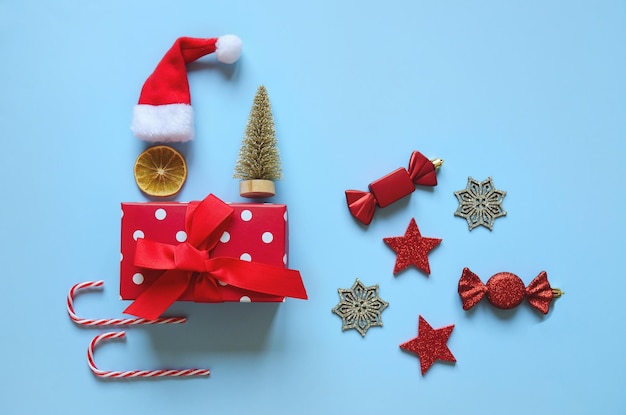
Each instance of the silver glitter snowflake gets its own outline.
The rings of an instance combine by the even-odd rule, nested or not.
[[[381,299],[378,294],[378,285],[370,286],[363,285],[358,278],[350,289],[337,289],[341,300],[331,311],[341,317],[342,321],[342,330],[355,329],[364,337],[370,327],[383,325],[381,314],[384,309],[388,306],[388,303]]]
[[[479,182],[469,176],[466,189],[454,192],[458,200],[459,205],[454,215],[466,218],[470,231],[476,227],[482,225],[492,230],[495,219],[507,214],[501,205],[506,192],[496,189],[490,176],[487,180]]]

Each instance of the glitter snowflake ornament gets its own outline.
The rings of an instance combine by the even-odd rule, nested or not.
[[[364,337],[369,328],[375,326],[383,326],[381,314],[384,309],[388,307],[388,303],[380,298],[378,292],[378,285],[370,286],[366,286],[357,278],[351,289],[337,289],[341,300],[331,311],[342,318],[342,330],[355,329]]]
[[[491,177],[481,183],[469,176],[466,189],[454,192],[460,205],[453,215],[465,218],[468,224],[470,231],[480,225],[484,226],[492,230],[495,219],[506,215],[506,211],[502,208],[502,202],[507,192],[496,189],[494,185]]]

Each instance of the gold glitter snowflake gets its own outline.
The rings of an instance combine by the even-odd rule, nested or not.
[[[496,219],[507,214],[501,205],[506,192],[496,189],[490,176],[487,180],[479,182],[469,176],[466,189],[454,192],[459,202],[459,206],[453,215],[466,218],[470,231],[481,224],[491,230]]]
[[[380,298],[378,292],[378,285],[370,286],[363,285],[358,278],[350,289],[337,289],[341,300],[331,311],[341,317],[342,321],[342,330],[355,329],[364,337],[370,327],[383,325],[381,313],[389,304]]]

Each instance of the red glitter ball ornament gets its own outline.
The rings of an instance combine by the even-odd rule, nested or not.
[[[530,304],[544,314],[548,313],[550,304],[553,299],[559,297],[564,293],[560,290],[551,287],[547,278],[547,273],[543,271],[526,287],[519,277],[509,272],[501,272],[494,275],[484,285],[477,275],[467,268],[464,268],[458,287],[458,292],[461,298],[464,310],[468,310],[475,306],[485,295],[490,303],[498,309],[510,309],[516,307],[526,298]]]
[[[487,289],[486,295],[489,302],[493,304],[496,307],[502,309],[510,309],[516,307],[523,301],[525,293],[525,287],[523,281],[517,276],[508,272],[502,272],[494,275],[488,280],[486,285]]]

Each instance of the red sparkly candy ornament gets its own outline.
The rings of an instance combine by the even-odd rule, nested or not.
[[[411,340],[401,344],[400,348],[416,354],[419,356],[422,376],[433,365],[436,360],[440,360],[456,362],[456,359],[447,346],[447,342],[454,328],[454,325],[449,325],[435,330],[420,314],[418,326],[418,336]]]
[[[461,298],[464,311],[473,308],[485,295],[492,305],[500,309],[510,309],[518,306],[526,298],[530,304],[542,313],[547,314],[552,300],[559,297],[564,293],[560,290],[551,287],[547,278],[547,273],[543,271],[526,287],[519,277],[509,272],[503,272],[493,275],[484,285],[477,275],[467,268],[464,269],[458,285],[458,292]]]
[[[430,274],[430,268],[428,258],[428,253],[441,243],[442,239],[434,238],[422,237],[415,220],[412,218],[404,236],[383,238],[384,242],[397,253],[397,256],[393,272],[395,274],[413,265],[427,274]]]

